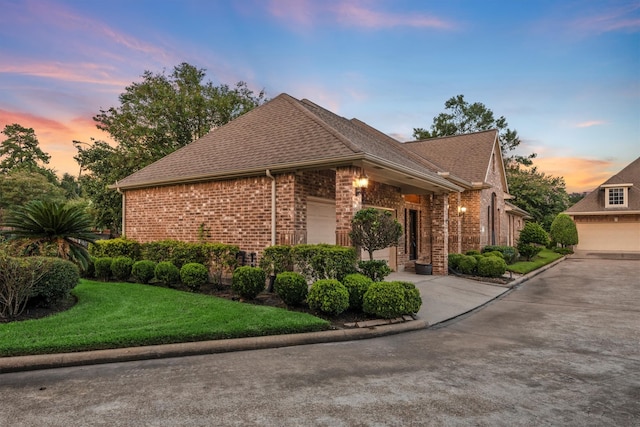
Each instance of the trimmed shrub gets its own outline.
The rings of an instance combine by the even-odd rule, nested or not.
[[[505,261],[501,257],[493,256],[487,256],[479,260],[477,266],[477,271],[480,276],[487,277],[499,277],[503,275],[506,271],[507,265]]]
[[[573,254],[574,252],[571,248],[567,247],[557,247],[552,250],[555,252],[564,255]]]
[[[116,239],[98,240],[96,242],[89,244],[89,254],[95,257],[109,257],[114,258],[124,256],[128,257],[134,260],[140,259],[141,249],[141,244],[135,241],[124,238],[114,238]]]
[[[292,248],[292,257],[295,268],[303,274],[308,281],[314,281],[324,279],[335,279],[340,280],[348,274],[356,272],[355,266],[357,258],[355,249],[336,245],[320,244],[315,245],[307,244],[297,245]]]
[[[465,255],[460,258],[458,265],[458,269],[461,273],[470,275],[475,273],[475,270],[477,265],[477,261],[475,256],[469,255]]]
[[[208,264],[209,259],[207,253],[206,244],[200,243],[192,243],[173,240],[169,239],[155,242],[150,242],[142,244],[141,251],[142,258],[157,262],[168,261],[179,269],[185,264],[190,263],[199,263],[204,265]]]
[[[397,282],[377,282],[370,285],[363,298],[363,311],[383,318],[394,318],[402,315],[406,310],[405,306],[406,302],[405,289],[403,285]]]
[[[38,265],[35,259],[29,265],[24,258],[9,257],[4,252],[0,251],[0,318],[12,318],[21,314],[25,308],[30,297],[34,286],[38,278],[42,272],[42,265]]]
[[[172,263],[168,261],[164,261],[157,263],[157,264],[154,270],[154,275],[156,279],[166,286],[170,286],[174,284],[179,282],[180,278],[180,270]]]
[[[533,244],[518,243],[518,250],[521,255],[528,261],[529,261],[539,253],[544,247]]]
[[[569,215],[560,213],[556,216],[551,225],[550,230],[550,234],[554,241],[562,245],[562,247],[576,245],[578,242],[578,236],[576,224]]]
[[[522,230],[521,230],[518,242],[525,244],[532,243],[540,245],[545,246],[549,243],[549,237],[547,233],[542,226],[536,223],[531,222],[527,222]]]
[[[111,267],[112,261],[113,263],[113,258],[109,257],[99,257],[94,259],[94,267],[95,277],[100,280],[106,281],[109,280],[112,274]]]
[[[341,313],[349,307],[349,293],[346,287],[337,280],[333,279],[323,279],[317,281],[312,285],[307,297],[307,301],[310,309],[336,315]]]
[[[498,257],[504,260],[504,256],[502,252],[498,251],[489,251],[487,252],[483,252],[482,255],[484,257],[492,257],[490,256]]]
[[[362,310],[363,298],[364,295],[373,281],[372,279],[362,274],[354,273],[355,274],[350,274],[344,277],[342,283],[347,289],[349,293],[349,307],[354,310]]]
[[[133,264],[134,262],[130,257],[124,256],[120,256],[113,259],[111,266],[111,272],[114,278],[119,281],[126,281],[130,278]]]
[[[308,294],[308,286],[306,280],[302,274],[294,272],[282,272],[276,276],[274,287],[275,293],[288,305],[293,306],[302,304]]]
[[[198,291],[199,289],[209,281],[209,274],[208,270],[204,265],[197,263],[186,263],[180,270],[180,276],[181,282],[194,292]]]
[[[80,271],[81,277],[86,278],[95,278],[95,264],[94,266],[95,258],[92,256],[90,256],[87,264],[87,268]]]
[[[44,306],[49,306],[67,297],[72,289],[79,283],[80,277],[80,272],[78,266],[74,263],[70,261],[52,257],[31,257],[25,259],[27,265],[30,270],[33,268],[37,269],[41,268],[41,275],[32,288],[29,300],[29,305]]]
[[[459,262],[461,258],[465,256],[464,254],[455,253],[451,253],[449,254],[448,255],[448,265],[450,269],[457,270],[459,269]]]
[[[472,256],[476,255],[480,255],[481,253],[479,251],[475,250],[470,250],[466,252],[465,255]]]
[[[132,267],[131,274],[133,278],[136,283],[148,284],[155,276],[155,270],[156,264],[154,261],[146,260],[142,260],[134,263]]]
[[[205,243],[203,247],[211,272],[213,283],[217,285],[222,284],[222,277],[224,273],[229,271],[236,267],[237,263],[236,257],[239,252],[239,246],[220,243]]]
[[[264,249],[259,265],[269,277],[271,275],[276,276],[284,272],[293,271],[292,247],[288,245],[274,245]]]
[[[232,278],[232,290],[245,299],[253,299],[261,292],[265,289],[266,274],[262,269],[255,267],[243,266],[235,269]]]
[[[397,283],[401,285],[404,289],[405,293],[405,309],[403,314],[416,314],[419,310],[422,304],[422,299],[419,291],[416,287],[414,283],[410,282],[403,281],[391,282],[393,283]]]
[[[377,282],[383,281],[392,271],[388,265],[386,260],[363,260],[358,263],[358,267],[361,273],[366,276],[370,278],[372,281]]]
[[[482,248],[482,253],[498,251],[502,253],[504,259],[507,264],[512,264],[516,262],[519,255],[515,247],[502,245],[489,245]]]

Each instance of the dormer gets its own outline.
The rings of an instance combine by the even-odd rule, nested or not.
[[[604,190],[605,209],[614,208],[627,208],[629,203],[629,188],[634,185],[631,183],[624,183],[622,184],[603,184],[600,188]]]

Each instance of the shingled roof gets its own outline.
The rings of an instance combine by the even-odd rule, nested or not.
[[[494,129],[474,133],[435,138],[404,143],[406,148],[423,157],[443,170],[472,183],[481,183],[486,181],[488,172],[491,165],[492,154],[495,146],[498,141],[498,131]],[[502,168],[502,160],[500,150],[498,149],[499,160]],[[503,178],[506,192],[506,177]]]
[[[374,164],[416,178],[421,182],[446,191],[457,191],[461,189],[430,169],[432,165],[406,150],[400,142],[381,133],[377,135],[364,129],[360,123],[339,116],[307,100],[300,101],[286,94],[281,94],[273,99],[133,174],[116,183],[115,188],[126,189],[264,174],[266,168],[275,173],[310,168],[332,167],[350,165]]]
[[[571,207],[565,212],[571,215],[588,214],[611,212],[618,214],[626,212],[635,213],[640,212],[640,157],[639,157],[612,177]],[[604,186],[616,185],[617,184],[632,184],[628,191],[628,202],[627,207],[613,207],[605,208],[605,195]]]

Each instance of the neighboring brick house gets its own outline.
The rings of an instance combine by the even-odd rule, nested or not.
[[[123,193],[123,232],[127,237],[143,242],[169,238],[186,241],[196,241],[204,236],[209,240],[235,244],[243,250],[260,254],[264,248],[274,244],[325,243],[350,245],[349,233],[352,216],[363,207],[373,207],[391,211],[403,226],[405,234],[397,247],[379,252],[377,256],[388,260],[391,267],[401,271],[419,259],[433,264],[433,274],[447,275],[450,238],[450,217],[457,219],[458,198],[466,203],[467,191],[476,184],[458,177],[411,150],[407,146],[360,121],[341,117],[307,100],[299,100],[282,93],[272,100],[118,182],[113,186]],[[362,191],[356,186],[357,179],[367,175],[369,186]],[[503,198],[501,191],[493,204],[504,213]],[[484,176],[477,190],[484,191],[488,177]],[[468,220],[462,219],[463,228]]]
[[[581,251],[626,253],[640,253],[640,156],[617,174],[612,177],[564,212],[572,217],[576,224],[579,242],[575,249]]]
[[[506,174],[497,129],[473,133],[404,143],[409,150],[423,157],[439,167],[438,173],[464,188],[463,193],[450,193],[449,202],[449,251],[463,253],[469,250],[478,250],[487,245],[515,245],[524,224],[524,219],[529,217],[527,212],[507,201],[512,198],[509,194]]]

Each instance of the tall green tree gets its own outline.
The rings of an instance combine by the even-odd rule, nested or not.
[[[532,165],[532,159],[536,157],[535,153],[525,156],[510,156],[509,153],[517,148],[521,142],[516,130],[510,129],[504,115],[496,118],[493,111],[480,102],[470,103],[464,99],[464,95],[457,95],[445,101],[445,111],[434,118],[430,130],[422,128],[414,128],[413,137],[417,139],[424,139],[464,134],[494,129],[498,129],[502,154],[506,164],[513,162],[525,165]]]
[[[507,168],[507,172],[510,194],[517,196],[512,202],[532,215],[533,221],[541,225],[545,230],[549,231],[552,223],[557,214],[566,210],[569,206],[569,197],[566,191],[564,179],[561,177],[554,177],[538,171],[536,167],[525,167],[516,165],[511,167]]]
[[[550,231],[550,235],[554,243],[560,244],[564,247],[578,244],[578,234],[576,225],[572,218],[569,215],[560,213],[556,217],[551,224]]]
[[[53,201],[60,202],[65,201],[65,195],[63,190],[58,186],[50,182],[48,177],[37,171],[30,171],[22,169],[17,169],[4,174],[0,174],[0,221],[2,220],[3,214],[6,210],[16,207],[23,206],[33,200]]]
[[[119,97],[120,105],[102,110],[93,118],[98,128],[108,133],[116,144],[112,146],[102,141],[93,141],[87,144],[76,141],[74,144],[78,150],[76,158],[84,174],[80,179],[81,185],[95,210],[96,226],[119,231],[121,221],[121,197],[108,186],[202,136],[266,101],[264,91],[254,95],[245,82],[239,82],[233,87],[224,84],[216,86],[210,81],[205,81],[206,71],[184,62],[174,68],[170,74],[145,71],[142,76],[142,81],[131,84]]]
[[[2,132],[7,138],[0,144],[0,173],[7,173],[10,171],[20,169],[31,171],[39,171],[46,174],[50,180],[55,180],[55,175],[51,170],[44,167],[43,165],[48,164],[50,159],[50,155],[42,151],[33,128],[27,128],[15,123],[6,126]]]

